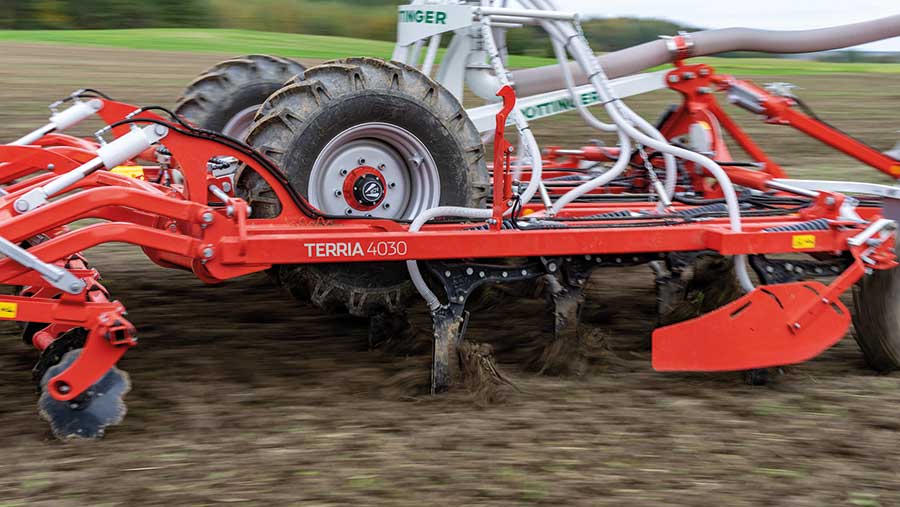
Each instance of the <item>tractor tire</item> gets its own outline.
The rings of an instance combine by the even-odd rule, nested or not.
[[[866,361],[874,370],[881,372],[890,372],[900,369],[900,267],[889,270],[877,271],[863,278],[854,288],[854,305],[853,320],[856,340],[862,351]]]
[[[244,138],[259,108],[271,94],[278,90],[288,81],[305,71],[305,66],[290,60],[278,57],[262,55],[248,55],[219,63],[204,73],[189,85],[176,105],[176,114],[200,128],[217,132],[239,139]]]
[[[489,186],[483,146],[478,132],[457,99],[450,92],[410,66],[369,58],[353,58],[330,62],[307,70],[304,75],[273,94],[262,107],[247,142],[279,165],[296,190],[327,215],[346,217],[371,217],[410,220],[426,209],[438,206],[485,207]],[[325,264],[279,267],[279,280],[295,295],[329,311],[345,311],[360,317],[402,311],[415,293],[404,262]],[[370,166],[379,168],[386,184],[381,204],[370,210],[352,208],[360,202],[339,192],[356,171]],[[276,216],[281,206],[271,204],[271,190],[252,175],[243,175],[238,182],[238,192],[251,203],[254,217]],[[385,205],[393,198],[396,206]],[[368,165],[363,157],[369,153]]]

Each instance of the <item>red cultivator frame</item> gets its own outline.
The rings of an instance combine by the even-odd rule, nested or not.
[[[20,287],[20,296],[0,296],[0,319],[27,322],[26,339],[44,354],[34,373],[43,391],[39,406],[58,436],[94,437],[123,417],[127,378],[113,366],[137,340],[122,303],[113,302],[80,252],[107,242],[135,244],[159,266],[189,269],[205,282],[214,283],[284,265],[411,262],[414,274],[422,264],[443,287],[447,302],[442,304],[427,288],[419,288],[431,306],[434,323],[433,392],[445,390],[459,379],[456,351],[464,337],[467,299],[478,286],[550,277],[556,280],[557,340],[569,335],[562,329],[577,321],[577,306],[586,277],[594,267],[659,263],[671,266],[681,257],[707,251],[726,256],[749,256],[763,285],[708,315],[656,330],[653,337],[653,365],[660,370],[747,370],[801,362],[816,356],[846,334],[851,314],[838,298],[867,273],[893,268],[896,197],[892,188],[874,188],[883,198],[858,201],[830,191],[795,188],[774,179],[784,175],[774,163],[761,172],[724,165],[733,181],[747,188],[738,227],[717,199],[724,194],[695,169],[692,182],[703,199],[665,204],[638,201],[621,195],[596,193],[552,214],[539,202],[518,202],[503,130],[516,99],[510,88],[503,88],[504,107],[497,120],[491,206],[482,217],[438,223],[326,215],[313,207],[268,156],[240,141],[103,97],[92,98],[91,107],[107,121],[117,140],[98,144],[45,132],[27,139],[27,145],[0,146],[0,183],[6,186],[0,202],[0,283]],[[698,116],[731,132],[758,161],[769,162],[763,153],[735,128],[701,90],[708,85],[726,88],[745,101],[755,96],[772,121],[787,122],[889,173],[897,167],[789,108],[790,102],[744,84],[719,78],[703,66],[680,66],[671,76],[695,75],[683,89],[689,103],[663,125],[668,137],[679,136]],[[238,182],[254,174],[277,202],[280,210],[268,217],[254,213],[255,201],[238,196]],[[785,276],[785,265],[765,256],[786,253],[811,256],[810,273],[832,281],[801,280]],[[362,161],[348,175],[389,186]],[[129,177],[116,168],[145,159],[158,164],[141,168],[142,178]],[[711,137],[715,159],[729,160],[716,126]],[[101,222],[74,229],[70,225],[85,218]]]

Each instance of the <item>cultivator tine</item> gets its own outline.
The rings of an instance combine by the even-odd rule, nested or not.
[[[469,312],[463,310],[462,305],[447,305],[432,312],[434,339],[431,385],[431,393],[436,394],[448,391],[460,376],[459,348],[463,341],[469,317]]]
[[[580,355],[580,344],[579,327],[582,310],[585,301],[584,287],[595,264],[591,261],[551,260],[544,263],[549,273],[544,276],[547,301],[553,320],[553,340],[544,347],[537,367],[541,373],[551,374],[576,373],[573,361]]]

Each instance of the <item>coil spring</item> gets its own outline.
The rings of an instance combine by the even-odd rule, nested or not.
[[[830,229],[828,220],[823,218],[824,219],[817,219],[812,221],[788,225],[769,228],[764,230],[764,232],[789,232],[812,231],[824,231]]]
[[[515,227],[511,220],[507,219],[502,220],[501,229],[504,230],[511,230],[515,229]],[[464,229],[467,231],[483,231],[488,230],[491,228],[487,223],[482,225],[476,226],[470,228]]]
[[[621,210],[617,211],[593,215],[586,218],[599,219],[604,219],[627,218],[631,218],[633,215],[631,211],[625,210]]]

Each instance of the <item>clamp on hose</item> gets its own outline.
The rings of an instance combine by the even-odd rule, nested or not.
[[[683,31],[679,31],[678,35],[674,36],[660,36],[665,41],[667,49],[675,61],[680,61],[688,58],[692,56],[695,44],[690,33]]]

